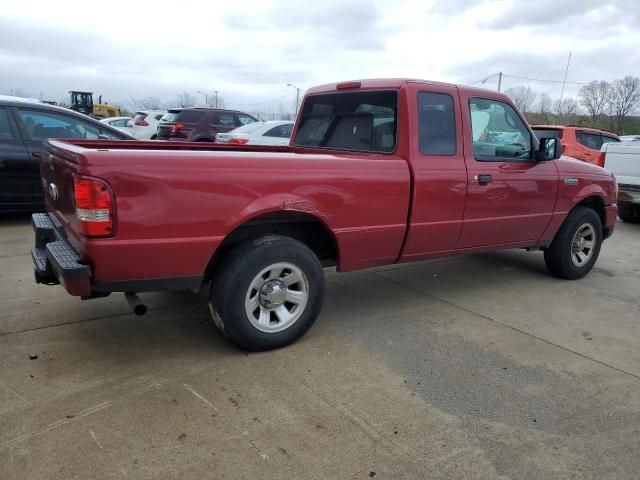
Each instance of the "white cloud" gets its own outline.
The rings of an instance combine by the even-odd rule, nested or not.
[[[296,93],[285,85],[290,82],[304,88],[327,82],[357,78],[386,77],[413,77],[464,83],[480,79],[498,71],[526,77],[562,79],[568,53],[574,52],[569,81],[618,78],[628,74],[637,74],[640,65],[638,15],[631,0],[568,0],[564,3],[553,0],[454,0],[412,1],[327,0],[320,2],[289,0],[226,2],[197,1],[107,2],[24,0],[3,5],[0,20],[0,94],[17,88],[36,97],[42,91],[47,98],[60,99],[71,89],[84,89],[103,94],[106,100],[123,102],[131,97],[154,96],[173,98],[178,92],[219,91],[231,106],[253,107],[249,104],[290,95],[265,107],[276,108],[279,102],[292,103]],[[505,87],[525,84],[556,97],[558,85],[505,78]],[[576,94],[577,85],[569,86],[569,94]]]

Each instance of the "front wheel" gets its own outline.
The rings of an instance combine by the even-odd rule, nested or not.
[[[594,210],[578,206],[571,212],[556,235],[551,245],[544,253],[545,263],[552,274],[560,278],[571,279],[581,278],[591,270],[598,257],[603,239],[602,232],[602,226],[600,218]]]
[[[252,351],[267,350],[286,346],[301,337],[312,326],[320,311],[324,298],[324,275],[319,259],[306,245],[294,239],[280,236],[268,236],[242,244],[231,251],[217,270],[212,283],[210,293],[210,307],[214,323],[224,334],[241,347]]]

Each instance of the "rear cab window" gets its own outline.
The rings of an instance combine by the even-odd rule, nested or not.
[[[520,117],[510,105],[498,100],[473,97],[470,101],[470,106],[472,130],[473,150],[475,159],[479,161],[529,161],[532,157],[532,140],[530,131]]]
[[[339,150],[379,153],[391,153],[395,151],[398,107],[398,93],[394,90],[342,92],[309,95],[306,99],[300,114],[300,122],[293,145],[304,147],[316,147]]]
[[[420,152],[424,155],[443,156],[452,156],[456,154],[457,141],[456,132],[454,104],[453,97],[447,93],[418,92],[419,141]]]

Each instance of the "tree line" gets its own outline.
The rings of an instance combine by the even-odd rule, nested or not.
[[[155,96],[150,96],[139,98],[130,98],[129,102],[133,109],[144,110],[165,110],[169,108],[184,108],[200,106],[204,106],[212,108],[225,108],[226,104],[224,98],[220,95],[210,95],[200,98],[193,95],[188,92],[184,91],[171,100],[167,101]]]
[[[632,116],[640,106],[640,77],[626,76],[611,82],[595,80],[581,87],[576,98],[571,97],[553,100],[548,94],[536,92],[529,87],[520,86],[505,90],[505,94],[510,97],[515,104],[531,124],[576,124],[613,131],[619,134],[635,134],[640,133],[640,117]]]

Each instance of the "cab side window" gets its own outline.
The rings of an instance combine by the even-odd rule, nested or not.
[[[479,161],[509,161],[520,162],[530,160],[532,156],[532,140],[530,131],[512,107],[508,104],[497,100],[477,98],[471,98],[470,107],[472,130],[473,150],[475,159]]]
[[[583,131],[576,131],[576,138],[579,143],[584,146],[590,149],[596,150],[600,150],[602,143],[602,139],[600,135],[596,133],[590,133]]]
[[[73,117],[50,112],[44,112],[26,109],[18,109],[20,118],[31,140],[37,141],[51,138],[98,139],[100,133],[100,128],[88,123],[86,123]]]
[[[419,126],[419,142],[420,152],[425,155],[448,156],[456,155],[456,132],[455,115],[453,98],[448,94],[425,92],[418,92]]]
[[[0,140],[15,140],[15,136],[13,132],[9,120],[8,113],[5,108],[0,108]]]

